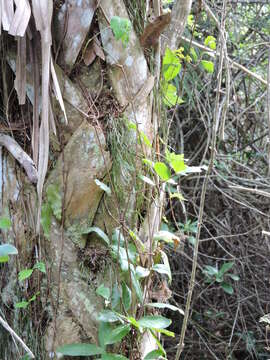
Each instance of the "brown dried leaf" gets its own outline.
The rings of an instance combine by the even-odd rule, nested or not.
[[[32,0],[33,12],[37,30],[39,30],[41,35],[42,55],[42,107],[41,122],[39,138],[39,148],[38,171],[38,181],[37,185],[38,199],[39,199],[38,204],[37,231],[39,234],[40,226],[40,221],[42,198],[42,192],[48,165],[49,143],[49,89],[50,75],[51,53],[51,25],[53,5],[52,0],[42,1],[44,0]]]
[[[170,23],[171,19],[171,15],[170,13],[166,13],[157,17],[154,21],[146,26],[140,40],[142,46],[147,48],[152,46],[156,44],[162,32],[167,26]]]
[[[59,84],[55,70],[52,59],[51,60],[51,72],[53,81],[54,91],[58,101],[59,101],[60,106],[64,114],[66,125],[68,122],[65,109],[64,103],[61,92]]]
[[[96,57],[96,53],[94,47],[94,41],[91,41],[91,42],[88,46],[85,52],[84,51],[83,59],[86,66],[88,66],[92,64]]]
[[[26,38],[25,36],[21,38],[18,38],[17,43],[17,50],[16,69],[16,73],[15,84],[14,84],[18,97],[19,104],[21,105],[25,104],[26,96]]]
[[[105,60],[105,55],[99,41],[96,38],[93,43],[94,50],[97,56],[101,58],[104,62]]]
[[[9,34],[15,36],[24,36],[26,29],[28,25],[31,13],[31,9],[28,0],[15,0],[16,6],[16,10],[9,28]]]

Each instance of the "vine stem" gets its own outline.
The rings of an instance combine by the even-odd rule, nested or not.
[[[217,72],[217,81],[218,81],[216,93],[215,104],[213,118],[212,134],[211,147],[211,151],[209,164],[203,183],[201,196],[200,200],[200,204],[196,237],[194,248],[194,252],[192,266],[192,270],[190,280],[186,305],[184,317],[182,325],[180,338],[177,346],[177,350],[175,360],[179,360],[184,347],[184,340],[186,332],[190,311],[191,303],[195,282],[198,258],[199,244],[200,237],[201,227],[203,220],[204,209],[206,193],[207,187],[211,173],[213,169],[216,151],[217,133],[217,126],[219,119],[219,110],[218,112],[219,106],[221,89],[222,75],[222,71],[224,59],[224,50],[225,46],[224,42],[225,40],[223,36],[220,36],[220,51],[219,64]],[[225,18],[226,0],[223,0],[223,7],[221,25],[221,30],[225,29],[224,28]]]

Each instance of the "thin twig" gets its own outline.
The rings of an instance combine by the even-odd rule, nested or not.
[[[35,358],[34,354],[32,352],[27,346],[24,342],[15,332],[1,316],[0,317],[0,322],[5,329],[21,344],[24,349],[28,354],[31,358]]]

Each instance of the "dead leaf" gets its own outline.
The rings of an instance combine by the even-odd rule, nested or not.
[[[28,0],[15,0],[16,6],[16,10],[12,19],[9,30],[9,34],[15,36],[24,36],[26,29],[28,25],[31,13],[31,9]]]
[[[85,65],[88,66],[92,64],[96,57],[96,53],[94,47],[94,43],[95,42],[91,41],[86,50],[84,53],[83,58]]]
[[[25,104],[26,96],[26,36],[25,36],[21,38],[19,37],[17,41],[17,48],[16,69],[16,73],[15,84],[14,84],[18,97],[19,104],[21,105]]]
[[[94,50],[97,56],[101,58],[104,62],[105,60],[105,55],[101,46],[100,41],[99,43],[98,39],[95,39],[93,43]]]
[[[3,28],[5,31],[9,31],[10,25],[11,25],[14,14],[14,5],[12,0],[1,0],[2,6],[2,24]]]

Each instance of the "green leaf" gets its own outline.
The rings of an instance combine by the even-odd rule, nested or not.
[[[117,309],[118,306],[119,308],[121,296],[118,286],[118,285],[119,284],[115,283],[112,290],[111,305],[113,310]]]
[[[124,237],[119,228],[115,228],[113,231],[112,236],[112,243],[116,245],[120,244],[120,246],[124,246],[125,242],[125,241]]]
[[[190,48],[190,53],[195,63],[198,59],[198,56],[194,48],[192,48],[194,47]]]
[[[166,328],[171,325],[171,320],[162,316],[156,315],[152,316],[147,316],[143,317],[139,320],[138,321],[139,326],[143,327],[144,328],[148,328],[152,329],[153,328],[158,329],[162,329]]]
[[[229,276],[232,280],[237,281],[241,280],[239,279],[241,278],[237,275],[233,274],[227,274],[227,276]]]
[[[142,291],[141,286],[135,275],[134,271],[131,268],[131,278],[132,284],[135,290],[135,292],[138,298],[141,303],[143,302],[143,295]]]
[[[135,328],[139,329],[140,325],[139,324],[136,320],[136,319],[132,317],[128,317],[128,319],[127,319]]]
[[[98,315],[98,320],[101,321],[106,322],[110,322],[110,323],[119,321],[120,319],[115,312],[108,310],[102,310]]]
[[[234,265],[234,262],[226,262],[228,263],[224,263],[221,268],[219,272],[219,274],[223,274],[222,275],[229,271]]]
[[[162,230],[161,230],[156,233],[155,233],[153,238],[154,238],[155,241],[163,241],[167,243],[174,243],[174,241],[179,242],[181,242],[180,241],[179,237],[172,233],[168,231]]]
[[[213,50],[217,49],[216,48],[216,41],[215,37],[211,36],[209,36],[204,40],[204,44],[209,47]]]
[[[110,241],[108,237],[100,228],[96,227],[90,227],[86,229],[81,233],[84,234],[88,234],[92,232],[94,232],[108,245],[110,245]]]
[[[37,297],[38,294],[39,296],[40,292],[39,291],[37,292],[30,298],[28,302],[30,303],[31,302],[35,301]]]
[[[104,298],[104,299],[108,301],[110,298],[110,290],[109,288],[104,286],[104,284],[102,284],[97,288],[96,293]]]
[[[167,274],[169,279],[169,283],[171,282],[172,278],[170,266],[167,255],[165,252],[160,250],[160,253],[164,264],[166,269],[167,269]]]
[[[131,326],[129,324],[127,325],[121,325],[112,330],[111,332],[106,339],[105,344],[105,345],[109,345],[114,344],[121,341],[130,331],[131,330]]]
[[[116,16],[111,17],[110,26],[113,32],[115,37],[117,40],[121,40],[124,46],[126,46],[129,40],[129,36],[131,31],[131,24],[129,20],[125,18],[123,18]]]
[[[56,218],[57,220],[61,220],[62,206],[62,200],[59,188],[59,186],[51,184],[50,184],[47,189],[47,196],[48,202],[52,210],[53,214]]]
[[[88,356],[99,355],[104,353],[103,349],[93,344],[85,344],[81,343],[83,344],[70,344],[59,347],[56,350],[57,353],[60,353],[64,355],[71,356]]]
[[[154,165],[154,169],[160,178],[164,181],[166,181],[170,179],[171,175],[170,171],[166,164],[165,164],[162,162],[156,162]]]
[[[157,185],[149,178],[143,175],[139,174],[139,178],[146,183],[152,186],[153,186]]]
[[[184,156],[183,154],[179,154],[171,153],[168,151],[166,151],[166,158],[168,162],[173,169],[177,174],[186,170],[187,167],[184,162]]]
[[[214,63],[210,61],[202,60],[201,59],[201,63],[203,67],[207,72],[212,73],[214,72]]]
[[[166,106],[170,107],[174,106],[178,104],[180,105],[185,102],[179,97],[177,93],[177,89],[173,84],[169,83],[170,84],[163,84],[163,88],[162,86],[163,92],[163,100]]]
[[[163,351],[159,350],[154,350],[150,352],[144,357],[144,359],[142,360],[150,360],[161,359],[159,358],[165,355]]]
[[[45,237],[49,239],[51,226],[51,221],[53,213],[51,207],[49,203],[46,203],[42,205],[41,214],[41,223]]]
[[[105,184],[97,179],[95,179],[95,182],[97,186],[98,186],[105,192],[110,196],[111,195],[111,191],[110,187],[109,187]]]
[[[218,273],[218,269],[215,267],[208,265],[206,265],[203,271],[206,274],[210,276],[216,276]]]
[[[24,356],[19,359],[21,360],[31,360],[30,356],[27,354],[24,355]]]
[[[168,276],[170,276],[170,272],[167,267],[166,265],[162,264],[155,264],[154,266],[153,264],[152,270],[153,270],[161,274],[165,274],[169,277],[170,281],[172,279]]]
[[[167,82],[175,78],[179,73],[181,69],[181,65],[179,57],[177,56],[175,52],[168,48],[166,48],[162,63],[162,73],[164,78]]]
[[[137,279],[139,279],[147,277],[150,273],[149,269],[139,266],[136,267],[136,272],[135,272]]]
[[[142,160],[143,164],[147,165],[151,167],[155,166],[154,165],[154,162],[148,159],[144,158]]]
[[[128,360],[125,356],[117,354],[111,353],[106,353],[102,355],[101,360]]]
[[[176,193],[170,194],[170,199],[176,198],[177,199],[180,201],[184,201],[185,199],[181,193],[177,192]]]
[[[20,301],[22,302],[18,302],[13,306],[16,308],[24,308],[22,309],[28,308],[26,307],[30,304],[29,303],[28,301]]]
[[[231,293],[232,295],[234,291],[232,286],[230,284],[226,283],[221,283],[221,286],[222,288],[226,293],[231,295]]]
[[[9,256],[7,255],[3,256],[0,256],[0,263],[5,263],[9,261]]]
[[[109,337],[113,329],[112,324],[110,323],[101,321],[99,324],[98,333],[98,338],[100,346],[105,349],[106,345],[106,341]]]
[[[17,250],[13,245],[9,244],[3,244],[1,245],[0,246],[0,257],[2,257],[10,255],[14,255],[18,254],[18,251]]]
[[[126,312],[130,309],[132,299],[131,296],[131,291],[124,281],[122,284],[122,300],[124,308]]]
[[[33,269],[25,269],[21,271],[20,271],[18,275],[19,280],[22,281],[28,278],[32,275],[33,271]]]
[[[173,311],[177,311],[181,314],[184,315],[184,311],[181,309],[173,305],[164,303],[147,303],[146,306],[148,306],[157,308],[162,309],[166,308],[171,310]]]
[[[5,217],[1,217],[0,220],[0,229],[5,230],[10,229],[12,225],[11,220],[9,218]]]
[[[158,332],[170,337],[175,337],[175,333],[170,331],[166,329],[157,329],[153,328],[154,331]]]
[[[38,262],[34,265],[33,269],[37,269],[43,273],[47,274],[46,273],[46,268],[44,262]]]

